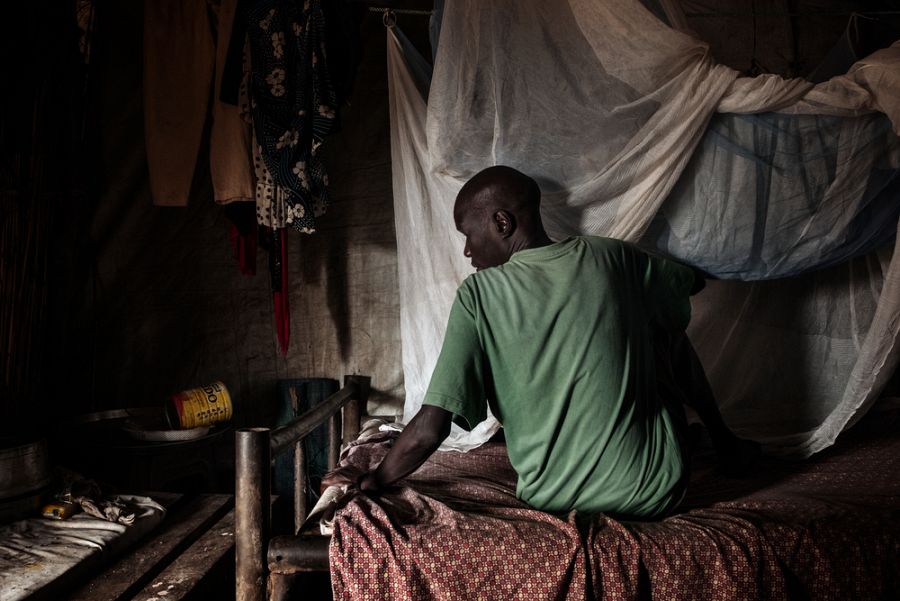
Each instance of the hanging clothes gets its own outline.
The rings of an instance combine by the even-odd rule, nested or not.
[[[303,4],[283,0],[262,0],[248,8],[248,32],[251,66],[251,104],[257,153],[262,160],[256,169],[263,167],[271,176],[272,185],[280,189],[269,198],[263,193],[262,220],[272,227],[290,227],[299,231],[310,232],[315,230],[315,215],[323,212],[327,204],[327,175],[318,151],[324,139],[334,128],[337,115],[337,100],[326,65],[325,26],[320,0],[306,0]]]
[[[215,201],[220,204],[254,200],[254,179],[250,157],[251,145],[250,127],[240,116],[238,107],[223,102],[211,90],[218,90],[223,73],[237,0],[155,0],[144,3],[144,103],[145,137],[151,193],[154,204],[162,206],[187,206],[208,114],[212,114],[210,137],[209,161]]]

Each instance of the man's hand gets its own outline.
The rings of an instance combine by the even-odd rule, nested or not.
[[[323,491],[330,486],[355,485],[365,473],[361,468],[353,465],[346,465],[335,469],[324,476],[321,483],[321,490]]]
[[[380,487],[372,472],[362,474],[357,483],[358,488],[362,491],[376,493],[380,491]]]
[[[376,492],[392,484],[417,469],[440,445],[450,432],[452,417],[452,413],[439,407],[424,405],[419,412],[406,426],[382,462],[376,470],[362,476],[357,483],[361,491]]]
[[[322,481],[322,491],[329,486],[355,485],[363,492],[376,493],[417,469],[440,445],[450,432],[452,417],[452,413],[438,407],[425,405],[403,430],[377,469],[366,473],[356,466],[350,465],[337,468],[326,475]]]
[[[356,466],[350,465],[335,469],[324,476],[321,483],[321,492],[332,486],[355,486],[363,491],[372,492],[377,492],[381,488],[374,477],[374,472],[366,472]]]

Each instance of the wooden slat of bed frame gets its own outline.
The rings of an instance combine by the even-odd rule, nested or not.
[[[134,597],[169,565],[233,508],[233,497],[229,495],[200,495],[188,498],[170,494],[150,494],[167,508],[167,515],[159,527],[101,573],[66,598],[72,601],[123,601]],[[228,539],[233,546],[233,536]]]
[[[234,530],[234,512],[233,508],[168,566],[165,570],[134,597],[134,601],[179,601],[193,592],[214,566],[229,559],[233,566]]]
[[[331,537],[322,535],[314,536],[277,536],[271,539],[268,550],[267,560],[270,573],[285,574],[290,574],[302,572],[325,572],[329,571],[328,549]]]

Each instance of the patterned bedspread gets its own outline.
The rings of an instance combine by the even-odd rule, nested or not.
[[[470,453],[439,452],[416,472],[379,496],[353,495],[336,513],[329,555],[335,599],[526,599],[665,599],[900,599],[900,418],[894,413],[871,420],[845,435],[835,447],[801,464],[765,460],[750,478],[730,479],[715,475],[709,455],[695,457],[691,486],[681,508],[669,518],[646,522],[617,520],[607,516],[553,515],[531,509],[515,497],[515,477],[502,444],[491,442]],[[383,435],[352,446],[343,463],[364,468],[377,465],[391,443],[389,435]]]

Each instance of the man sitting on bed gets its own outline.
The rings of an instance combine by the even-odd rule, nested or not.
[[[464,252],[478,272],[464,279],[451,310],[443,346],[420,412],[411,420],[377,469],[358,480],[362,491],[377,491],[419,468],[448,435],[454,414],[473,426],[485,418],[488,405],[504,427],[510,460],[518,475],[517,495],[533,507],[551,512],[602,512],[646,518],[670,512],[682,499],[687,479],[684,402],[695,409],[706,425],[721,460],[732,465],[755,453],[758,445],[737,438],[723,423],[695,354],[684,333],[690,317],[690,295],[700,290],[705,282],[693,270],[672,261],[646,254],[635,246],[612,239],[584,236],[554,242],[546,235],[540,216],[540,191],[534,180],[510,167],[494,166],[475,175],[460,191],[453,211],[457,228],[466,238]]]

